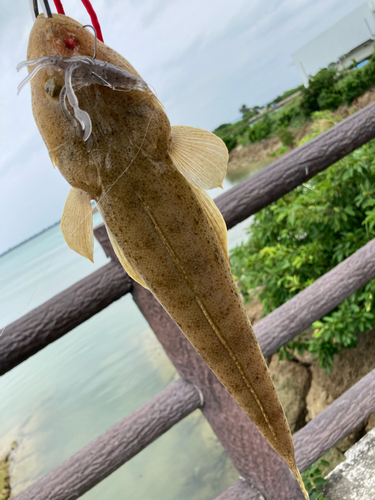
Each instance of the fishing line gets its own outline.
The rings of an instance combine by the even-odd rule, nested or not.
[[[93,27],[95,28],[97,35],[98,39],[103,43],[104,43],[103,37],[100,25],[95,11],[91,4],[90,0],[81,0],[87,11],[91,19]]]
[[[31,8],[31,13],[33,20],[34,22],[39,14],[39,11],[38,7],[37,0],[29,0],[30,10]]]
[[[41,0],[43,12],[45,17],[52,18],[52,13],[49,5],[48,0]]]
[[[65,14],[65,12],[61,2],[61,0],[54,0],[54,3],[58,14],[66,15]]]
[[[99,40],[104,43],[104,41],[102,33],[100,24],[96,13],[90,1],[91,0],[81,0],[85,8],[91,19],[92,24],[97,34]],[[53,0],[58,14],[66,15],[61,1],[61,0]],[[34,1],[38,0],[30,0],[30,2]],[[41,0],[44,1],[48,0]]]
[[[39,0],[29,0],[30,7],[33,20],[35,21],[39,14],[38,1]],[[41,0],[42,8],[45,17],[52,18],[52,13],[49,5],[48,0]]]

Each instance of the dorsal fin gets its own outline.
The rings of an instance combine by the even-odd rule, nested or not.
[[[224,220],[222,215],[214,202],[208,194],[204,191],[193,187],[193,191],[194,191],[201,205],[204,210],[215,233],[219,242],[220,246],[223,251],[229,266],[230,266],[228,251],[227,246],[227,228]]]
[[[183,126],[174,126],[171,130],[171,140],[169,154],[175,166],[195,188],[206,189],[212,189],[216,187],[221,187],[222,183],[227,171],[228,155],[228,151],[224,143],[220,138],[208,131],[191,127]]]
[[[129,276],[135,281],[141,285],[148,290],[147,286],[139,274],[129,262],[118,244],[116,238],[106,225],[107,232],[113,248],[115,253],[121,264]]]
[[[94,243],[93,220],[91,202],[91,196],[87,193],[79,189],[71,188],[66,201],[61,221],[61,230],[65,240],[70,248],[93,262]]]

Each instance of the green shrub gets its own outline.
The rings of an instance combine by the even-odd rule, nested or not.
[[[289,147],[293,147],[295,139],[291,131],[286,128],[281,128],[277,131],[277,135],[281,141],[283,145],[284,146]]]
[[[361,70],[362,70],[363,78],[367,85],[367,87],[370,87],[375,85],[375,55],[373,55],[369,61]]]
[[[230,137],[233,135],[234,125],[230,123],[226,123],[228,124],[223,124],[216,128],[213,132],[214,134],[223,139],[225,138],[223,137]]]
[[[291,129],[296,130],[302,127],[306,122],[310,120],[310,116],[308,119],[306,116],[302,111],[301,113],[301,108],[299,108],[299,113],[294,115],[290,121],[289,126]]]
[[[221,132],[229,127],[229,128],[233,126],[232,125],[231,123],[225,123],[227,124],[223,124],[217,127],[213,132],[213,133],[217,134]]]
[[[285,129],[291,124],[293,120],[299,119],[300,127],[306,120],[306,118],[302,112],[299,103],[291,103],[279,111],[276,111],[272,113],[267,113],[258,121],[248,129],[248,138],[250,142],[256,142],[271,137],[274,133],[278,134],[278,130]],[[290,141],[292,133],[288,132],[289,136],[289,140],[288,147],[293,145]]]
[[[285,92],[281,95],[277,96],[273,101],[269,102],[266,106],[268,108],[272,107],[276,104],[280,102],[288,97],[293,94],[303,89],[303,85],[301,85],[297,87],[289,90]]]
[[[226,136],[222,137],[223,142],[226,144],[228,151],[230,151],[236,147],[237,143],[237,138],[234,136]]]
[[[323,68],[314,76],[310,78],[308,87],[304,87],[301,93],[302,95],[301,108],[308,117],[313,111],[319,111],[321,108],[319,104],[319,98],[322,92],[325,91],[330,94],[334,94],[336,89],[335,88],[336,84],[339,79],[339,76],[336,70],[332,68]]]
[[[243,116],[243,117],[249,113],[250,113],[251,110],[244,104],[243,104],[239,110],[239,111]]]
[[[273,118],[275,122],[275,129],[281,128],[285,128],[291,125],[292,121],[297,119],[298,117],[302,118],[302,124],[307,120],[303,113],[300,106],[300,100],[297,99],[291,103],[284,106],[281,110],[274,113]]]
[[[363,77],[363,72],[360,70],[353,71],[345,78],[340,82],[339,87],[342,97],[343,101],[348,105],[350,105],[354,99],[364,92],[368,88],[368,84],[366,82]]]
[[[323,110],[335,110],[341,103],[342,105],[342,97],[340,93],[336,91],[333,91],[324,89],[320,94],[318,98],[318,104],[320,109]]]
[[[306,115],[319,110],[335,110],[340,104],[344,103],[350,105],[352,101],[366,90],[375,84],[375,57],[374,54],[364,68],[354,69],[350,71],[346,70],[340,73],[334,68],[325,68],[321,70],[314,76],[309,79],[309,87],[302,89],[302,96],[301,107]]]
[[[220,125],[212,132],[224,140],[231,151],[238,143],[246,146],[250,143],[257,142],[270,137],[278,130],[288,128],[297,129],[310,119],[313,113],[326,110],[334,110],[344,102],[348,105],[365,90],[375,85],[375,55],[373,55],[368,63],[362,68],[350,71],[346,70],[339,74],[335,68],[323,68],[314,76],[310,78],[308,88],[301,86],[283,93],[266,106],[271,109],[275,104],[301,89],[301,94],[278,110],[267,113],[257,121],[249,127],[249,120],[260,113],[261,109],[258,105],[250,108],[244,104],[240,109],[243,118],[235,123],[228,123]]]
[[[342,118],[339,114],[334,115],[327,110],[323,110],[325,111],[320,111],[312,113],[311,117],[313,118],[313,125],[312,130],[309,134],[305,136],[299,141],[298,141],[297,145],[300,146],[324,132],[342,120]]]
[[[286,146],[282,145],[279,149],[274,152],[269,154],[270,157],[277,157],[283,155],[288,152],[288,148]]]
[[[305,471],[302,474],[302,478],[304,482],[306,488],[310,496],[311,500],[328,500],[323,497],[321,490],[321,486],[327,482],[324,478],[322,474],[323,468],[329,466],[329,462],[321,458],[313,464]]]
[[[375,236],[375,141],[371,141],[255,215],[250,228],[250,240],[231,251],[232,270],[245,297],[250,297],[256,289],[264,307],[264,314],[268,314],[311,284],[317,279],[360,248]],[[315,354],[321,366],[329,371],[333,363],[333,356],[341,347],[350,348],[356,346],[357,333],[371,329],[375,323],[373,298],[375,294],[375,279],[366,285],[343,302],[334,310],[313,325],[314,331],[312,339],[290,343],[280,351],[283,357],[291,357],[294,349],[298,348],[301,352],[306,349]]]
[[[256,142],[269,137],[272,132],[273,126],[273,122],[268,113],[258,121],[252,126],[250,128],[248,133],[248,137],[251,142]]]

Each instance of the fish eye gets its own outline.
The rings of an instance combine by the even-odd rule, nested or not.
[[[45,91],[50,97],[55,99],[59,97],[62,86],[53,78],[50,78],[45,82],[44,87]]]

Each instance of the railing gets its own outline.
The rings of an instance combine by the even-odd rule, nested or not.
[[[0,340],[0,376],[126,294],[130,293],[180,374],[181,378],[152,399],[14,498],[18,500],[75,500],[93,487],[174,425],[196,409],[200,408],[241,475],[240,479],[216,500],[298,500],[304,498],[285,464],[260,435],[256,428],[223,387],[150,292],[131,280],[120,266],[110,246],[104,225],[95,229],[95,235],[112,261],[100,269],[8,326]],[[271,203],[357,148],[375,137],[375,104],[371,104],[318,137],[295,150],[224,194],[215,200],[224,217],[229,228]],[[254,328],[264,355],[268,356],[334,308],[375,276],[375,239],[366,245],[289,301],[261,320]],[[375,371],[372,371],[293,436],[298,466],[303,471],[339,441],[351,432],[375,410]]]

